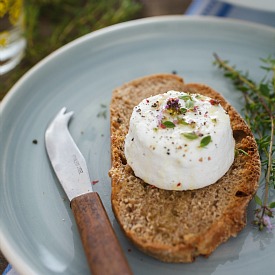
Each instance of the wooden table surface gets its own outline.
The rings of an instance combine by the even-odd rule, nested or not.
[[[141,14],[141,18],[154,16],[165,15],[174,15],[178,14],[180,15],[184,14],[185,11],[188,6],[191,2],[191,0],[140,0],[143,6]],[[8,263],[3,255],[0,250],[0,274],[2,274],[6,267]],[[9,72],[3,76],[0,76],[0,81],[8,81],[9,76]],[[4,95],[5,94],[9,91],[4,91]]]

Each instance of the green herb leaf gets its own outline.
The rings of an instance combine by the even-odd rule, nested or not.
[[[182,95],[184,96],[179,96],[179,99],[181,99],[185,101],[190,100],[192,100],[192,97],[189,95]]]
[[[233,84],[237,90],[241,91],[243,96],[244,102],[243,114],[248,125],[254,134],[257,143],[260,156],[262,169],[264,170],[264,180],[260,183],[264,189],[264,195],[262,201],[259,197],[255,196],[255,201],[260,207],[255,210],[255,219],[253,223],[258,226],[259,230],[263,230],[267,226],[264,217],[267,216],[275,218],[270,209],[270,205],[275,209],[275,202],[269,202],[270,194],[270,188],[275,188],[275,164],[273,156],[275,152],[275,148],[274,144],[275,138],[275,99],[274,95],[275,91],[275,55],[270,55],[266,58],[261,58],[262,63],[264,63],[260,68],[265,71],[262,79],[258,83],[250,79],[248,72],[244,72],[237,70],[235,66],[230,66],[228,62],[223,60],[216,54],[214,54],[215,60],[215,64],[224,72],[224,76],[231,79]],[[242,152],[239,149],[237,153]]]
[[[268,97],[269,95],[270,90],[268,85],[265,83],[261,83],[259,87],[259,89],[264,96]]]
[[[185,114],[187,111],[187,109],[185,108],[180,108],[181,114]]]
[[[188,123],[183,119],[178,119],[178,124],[183,125],[189,125],[189,123]]]
[[[190,100],[187,100],[185,105],[187,109],[192,109],[194,106],[194,101]]]
[[[198,138],[198,135],[193,132],[188,132],[190,133],[182,133],[181,135],[188,139],[193,140]]]
[[[208,145],[211,141],[212,140],[210,135],[203,137],[200,143],[200,147],[204,147]]]
[[[249,156],[249,154],[245,151],[244,150],[239,148],[240,149],[236,149],[238,153],[241,153],[247,156]]]
[[[262,206],[262,201],[258,195],[256,194],[254,197],[254,199],[256,203],[257,204],[261,206]]]
[[[169,121],[166,121],[162,122],[163,125],[168,128],[174,128],[176,126],[173,122]]]
[[[210,120],[214,123],[217,123],[217,118],[213,118]]]

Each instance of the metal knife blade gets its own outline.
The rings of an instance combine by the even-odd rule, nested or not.
[[[68,124],[70,120],[73,115],[73,112],[66,113],[66,108],[62,108],[48,127],[45,133],[46,148],[54,170],[60,182],[70,201],[77,196],[93,191],[86,162],[82,154],[76,145],[72,137],[69,132],[68,128]]]
[[[119,274],[132,274],[131,270],[125,257],[122,249],[111,225],[106,212],[99,196],[96,192],[93,192],[86,162],[83,156],[72,138],[68,129],[68,124],[74,112],[66,112],[66,108],[62,108],[49,125],[45,133],[45,142],[48,155],[53,168],[59,180],[71,203],[71,207],[77,224],[83,246],[88,262],[92,274],[108,274],[112,275]]]

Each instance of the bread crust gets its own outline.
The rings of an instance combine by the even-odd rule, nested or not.
[[[232,236],[236,236],[238,232],[246,226],[246,213],[247,205],[257,190],[260,173],[260,160],[255,140],[249,128],[241,117],[233,107],[217,92],[205,85],[196,83],[185,84],[181,77],[170,74],[158,74],[140,78],[125,84],[113,91],[112,100],[110,106],[111,152],[112,167],[109,173],[112,180],[112,192],[111,199],[113,211],[117,220],[125,234],[140,250],[164,262],[192,262],[197,256],[202,255],[208,256],[222,243],[226,241]],[[199,93],[220,100],[221,105],[229,114],[237,149],[243,149],[248,155],[240,153],[236,155],[233,164],[225,175],[214,184],[197,190],[179,191],[171,191],[154,188],[135,176],[124,155],[124,140],[129,128],[129,122],[133,108],[143,99],[150,96],[166,92],[169,90],[174,90],[192,93]]]

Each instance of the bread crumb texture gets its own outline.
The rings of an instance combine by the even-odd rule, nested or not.
[[[246,209],[249,202],[257,190],[260,173],[260,162],[256,143],[250,130],[244,121],[231,105],[219,94],[208,86],[200,84],[184,84],[184,80],[175,75],[165,74],[144,77],[130,82],[116,89],[113,93],[110,109],[111,123],[111,149],[112,167],[109,173],[112,180],[112,205],[115,216],[126,236],[142,251],[160,260],[167,262],[192,262],[197,256],[202,255],[208,256],[219,245],[238,233],[246,224]],[[174,90],[192,93],[199,93],[221,101],[221,104],[229,114],[237,149],[243,149],[248,155],[241,153],[236,154],[234,162],[226,174],[214,184],[197,190],[181,191],[172,191],[159,189],[147,184],[135,176],[124,155],[124,140],[129,128],[129,121],[134,107],[143,99],[150,96],[166,92],[170,90]],[[152,163],[152,173],[154,173],[154,167]]]

